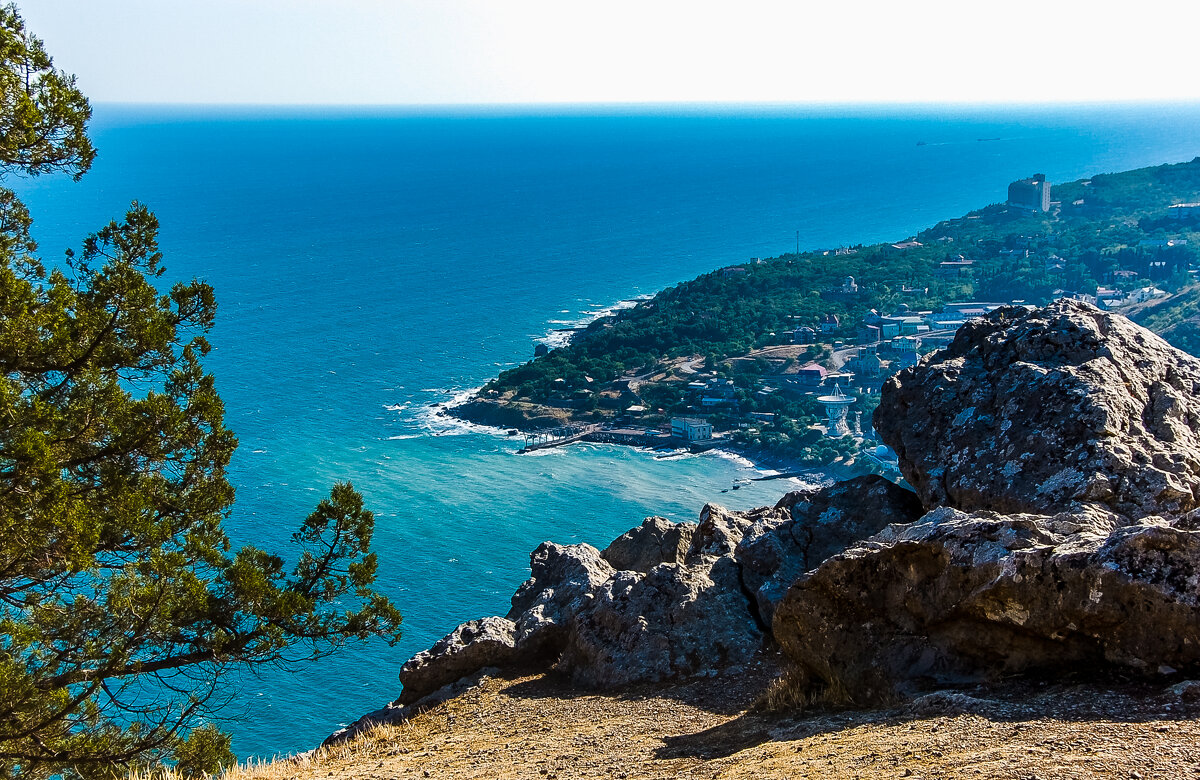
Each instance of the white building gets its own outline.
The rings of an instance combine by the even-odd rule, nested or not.
[[[712,439],[712,425],[708,421],[697,418],[682,418],[678,417],[671,420],[671,429],[672,435],[690,442],[707,441]]]

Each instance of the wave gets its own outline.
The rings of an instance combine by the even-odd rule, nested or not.
[[[716,449],[708,451],[712,454],[723,459],[731,461],[748,470],[758,470],[753,461],[738,453],[726,450]]]
[[[461,405],[471,400],[483,386],[479,386],[467,389],[430,389],[421,391],[435,394],[435,398],[428,403],[419,407],[413,417],[415,421],[427,435],[440,436],[451,436],[471,434],[484,434],[508,438],[506,429],[482,425],[444,414],[445,410]],[[434,404],[441,404],[436,408]]]
[[[610,305],[583,311],[580,317],[573,319],[561,319],[549,320],[548,324],[562,326],[553,329],[543,335],[534,337],[534,342],[543,344],[552,349],[558,348],[568,345],[577,331],[586,327],[591,323],[597,320],[634,307],[640,303],[653,298],[655,294],[644,294],[632,298],[620,300]]]

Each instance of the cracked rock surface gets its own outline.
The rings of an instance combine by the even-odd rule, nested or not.
[[[598,688],[692,677],[741,668],[764,644],[776,604],[800,572],[857,540],[890,524],[910,522],[920,515],[920,505],[913,494],[873,475],[829,487],[787,494],[776,506],[737,513],[712,504],[703,507],[698,523],[674,524],[662,518],[649,518],[601,551],[591,545],[543,543],[531,555],[531,578],[517,590],[508,615],[468,622],[404,664],[399,675],[404,688],[397,704],[409,704],[485,667],[554,667],[582,685]]]
[[[874,416],[875,430],[899,456],[901,472],[927,505],[1017,513],[1054,514],[1092,503],[1131,518],[1167,512],[1177,514],[1196,508],[1200,476],[1200,361],[1123,317],[1074,300],[1063,299],[1033,312],[1009,307],[964,324],[949,347],[887,380]]]
[[[1200,527],[1195,509],[1200,457],[1197,434],[1200,424],[1200,362],[1124,318],[1066,299],[1034,312],[1007,308],[965,326],[948,349],[895,376],[885,385],[874,425],[898,453],[901,469],[930,511],[914,523],[887,527],[797,578],[775,612],[773,630],[784,651],[815,679],[865,703],[889,699],[942,683],[955,684],[1033,671],[1095,673],[1106,669],[1151,676],[1200,667]]]

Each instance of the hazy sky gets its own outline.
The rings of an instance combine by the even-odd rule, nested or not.
[[[1146,99],[1200,99],[1200,84],[1191,39],[1200,21],[1200,0],[1119,2],[1059,0],[870,0],[685,2],[526,0],[18,0],[29,27],[44,40],[59,67],[77,74],[82,88],[95,101],[200,103],[358,104],[722,101],[756,102],[1079,101]]]

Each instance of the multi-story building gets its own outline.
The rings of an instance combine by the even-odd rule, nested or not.
[[[698,418],[686,418],[679,417],[671,419],[671,431],[673,436],[691,442],[707,441],[712,439],[712,425],[706,420]]]
[[[1008,188],[1008,195],[1007,206],[1024,209],[1037,212],[1047,212],[1050,208],[1050,185],[1044,174],[1035,174],[1033,177],[1012,182]]]

